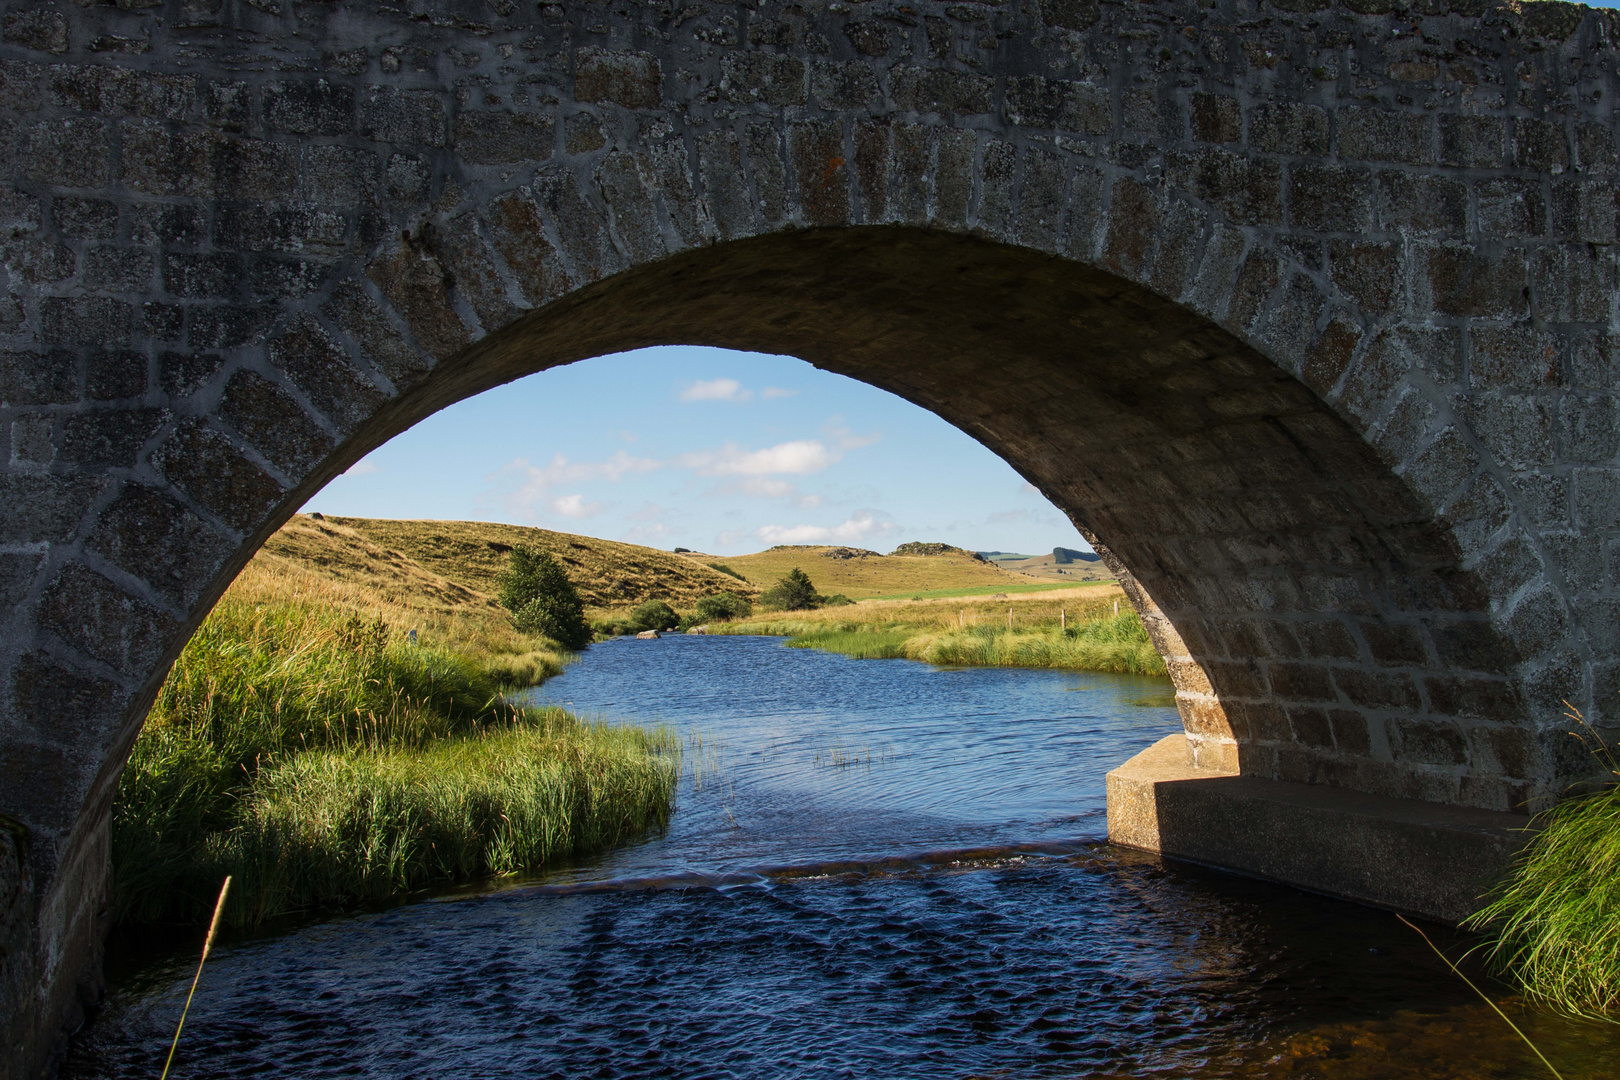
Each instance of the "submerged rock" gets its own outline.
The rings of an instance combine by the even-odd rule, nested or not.
[[[656,630],[648,630],[637,633],[636,638],[640,640],[658,639],[662,636],[660,632]]]

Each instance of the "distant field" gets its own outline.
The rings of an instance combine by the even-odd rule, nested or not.
[[[350,529],[378,545],[402,554],[431,572],[486,596],[494,596],[511,547],[520,543],[557,556],[589,609],[610,610],[632,607],[648,599],[664,600],[679,610],[691,606],[699,597],[726,590],[753,599],[758,588],[713,570],[699,562],[658,549],[535,528],[480,522],[370,519],[327,516],[327,522]]]
[[[768,587],[795,567],[804,571],[822,594],[843,594],[853,599],[931,594],[977,589],[992,593],[1027,584],[1027,579],[1009,574],[964,552],[935,555],[882,555],[857,549],[822,546],[783,546],[744,556],[722,557],[693,553],[682,557],[697,564],[723,563],[760,588]],[[837,558],[828,553],[851,553],[852,557]]]
[[[1089,582],[1021,582],[990,586],[977,586],[959,589],[943,589],[868,597],[863,599],[876,600],[941,599],[963,597],[981,597],[1003,593],[1010,595],[1063,590],[1089,585],[1105,585],[1111,583],[1112,579]]]

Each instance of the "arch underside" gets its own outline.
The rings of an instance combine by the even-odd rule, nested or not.
[[[1508,810],[1532,798],[1540,748],[1516,719],[1512,657],[1490,624],[1487,593],[1461,563],[1450,533],[1364,441],[1291,374],[1207,319],[1112,274],[1061,258],[953,233],[890,226],[793,231],[701,248],[615,275],[523,317],[448,362],[357,431],[317,474],[323,480],[402,428],[463,397],[556,364],[655,344],[695,344],[790,355],[887,390],[941,416],[1001,455],[1073,519],[1121,575],[1171,666],[1189,739],[1201,762],[1261,776],[1351,787],[1379,794]]]

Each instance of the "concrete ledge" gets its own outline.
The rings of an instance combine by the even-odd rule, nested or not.
[[[1456,924],[1479,907],[1479,899],[1506,871],[1513,856],[1526,840],[1530,818],[1518,815],[1370,795],[1337,788],[1251,778],[1192,766],[1183,734],[1165,738],[1107,775],[1108,827],[1111,842]]]

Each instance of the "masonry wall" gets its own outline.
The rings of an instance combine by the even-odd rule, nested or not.
[[[270,531],[328,479],[400,429],[467,395],[553,364],[659,341],[790,352],[905,395],[985,441],[1072,515],[1122,575],[1168,657],[1195,752],[1250,774],[1500,810],[1541,806],[1591,771],[1562,718],[1566,699],[1602,727],[1616,716],[1620,417],[1615,416],[1615,14],[1565,4],[1363,0],[932,3],[306,3],[287,0],[0,3],[0,421],[9,437],[0,483],[0,969],[7,1080],[37,1072],[95,990],[108,806],[121,762],[172,657],[225,585]]]

